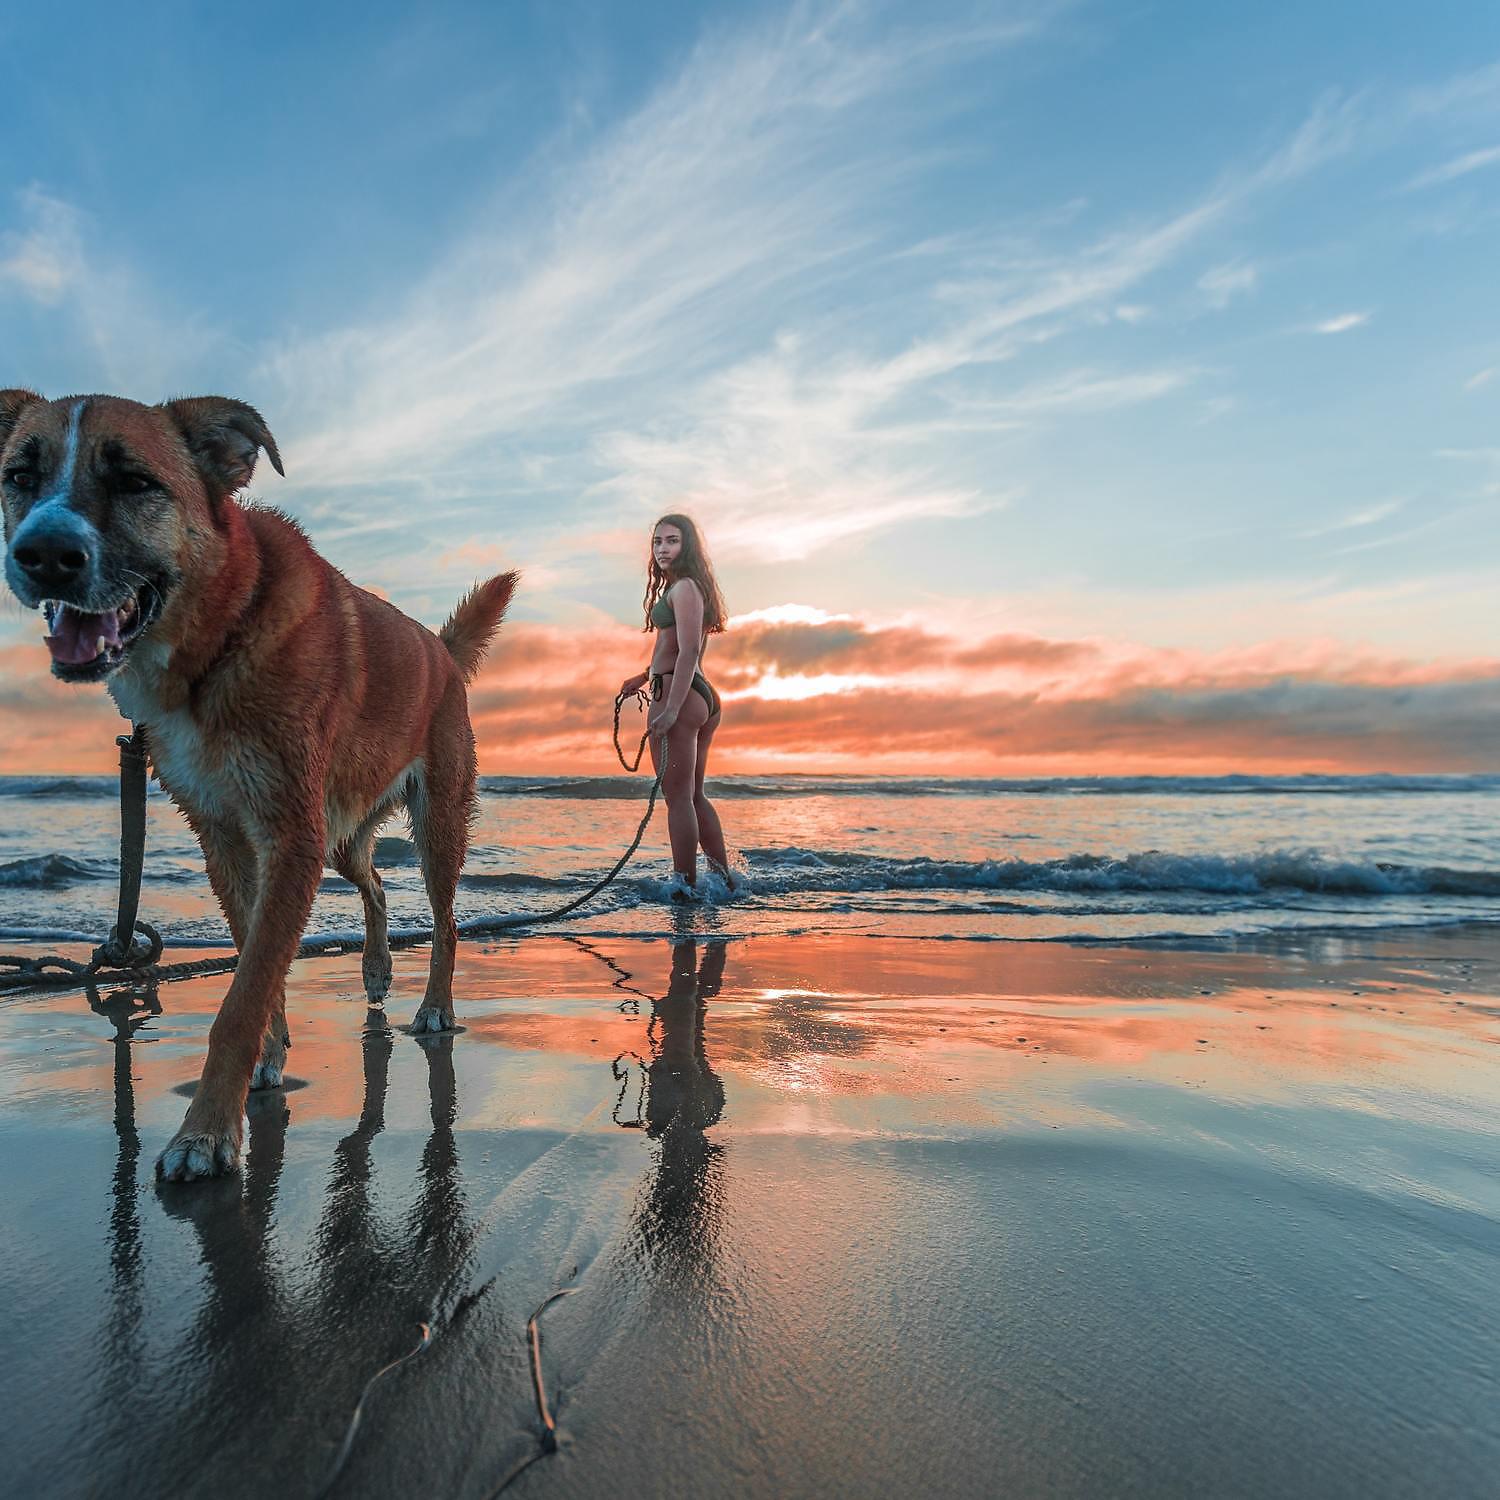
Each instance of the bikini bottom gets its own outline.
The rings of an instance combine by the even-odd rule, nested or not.
[[[702,673],[694,671],[690,689],[701,696],[708,708],[710,720],[721,712],[721,701],[717,692]],[[653,701],[661,701],[664,692],[664,678],[672,673],[651,677],[651,696]]]

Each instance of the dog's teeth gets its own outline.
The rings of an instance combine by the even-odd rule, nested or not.
[[[99,635],[95,643],[95,656],[102,655],[105,649],[106,641],[104,635]]]

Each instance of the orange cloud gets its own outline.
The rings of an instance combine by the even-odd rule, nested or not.
[[[1212,653],[1001,632],[977,638],[848,617],[787,618],[767,610],[710,641],[706,667],[727,701],[714,767],[721,772],[782,770],[1044,775],[1259,771],[1458,772],[1500,769],[1500,661],[1417,661],[1385,656],[1335,641],[1268,642]],[[521,621],[507,625],[469,699],[486,773],[606,773],[618,769],[609,741],[612,701],[621,680],[646,666],[651,639],[627,624],[569,629]],[[101,689],[61,687],[46,675],[47,658],[39,643],[0,650],[0,771],[109,771],[121,722]],[[644,724],[635,707],[627,705],[621,739],[633,744]]]

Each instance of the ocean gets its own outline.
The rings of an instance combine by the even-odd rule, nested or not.
[[[1434,926],[1495,918],[1500,911],[1500,776],[943,779],[778,775],[723,777],[710,782],[744,887],[732,896],[715,881],[688,911],[695,932],[728,937],[841,930],[888,936],[1113,942],[1152,940],[1223,941],[1291,931],[1331,933]],[[457,901],[460,920],[534,916],[564,904],[609,870],[636,832],[650,784],[646,777],[489,777],[481,780],[478,821]],[[110,927],[118,872],[117,784],[114,777],[0,777],[0,941],[17,942],[98,941]],[[163,793],[152,785],[141,915],[162,930],[170,949],[228,942],[192,833]],[[660,802],[640,850],[616,881],[578,913],[538,931],[644,937],[679,932],[685,913],[667,900],[666,814]],[[385,880],[393,930],[431,922],[405,822],[396,820],[382,834],[376,860]],[[346,934],[362,925],[357,892],[330,870],[317,897],[308,934]]]

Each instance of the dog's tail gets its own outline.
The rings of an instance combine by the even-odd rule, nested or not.
[[[458,666],[465,682],[472,681],[492,637],[501,624],[519,579],[519,572],[512,571],[475,585],[460,602],[439,632],[439,636]]]

